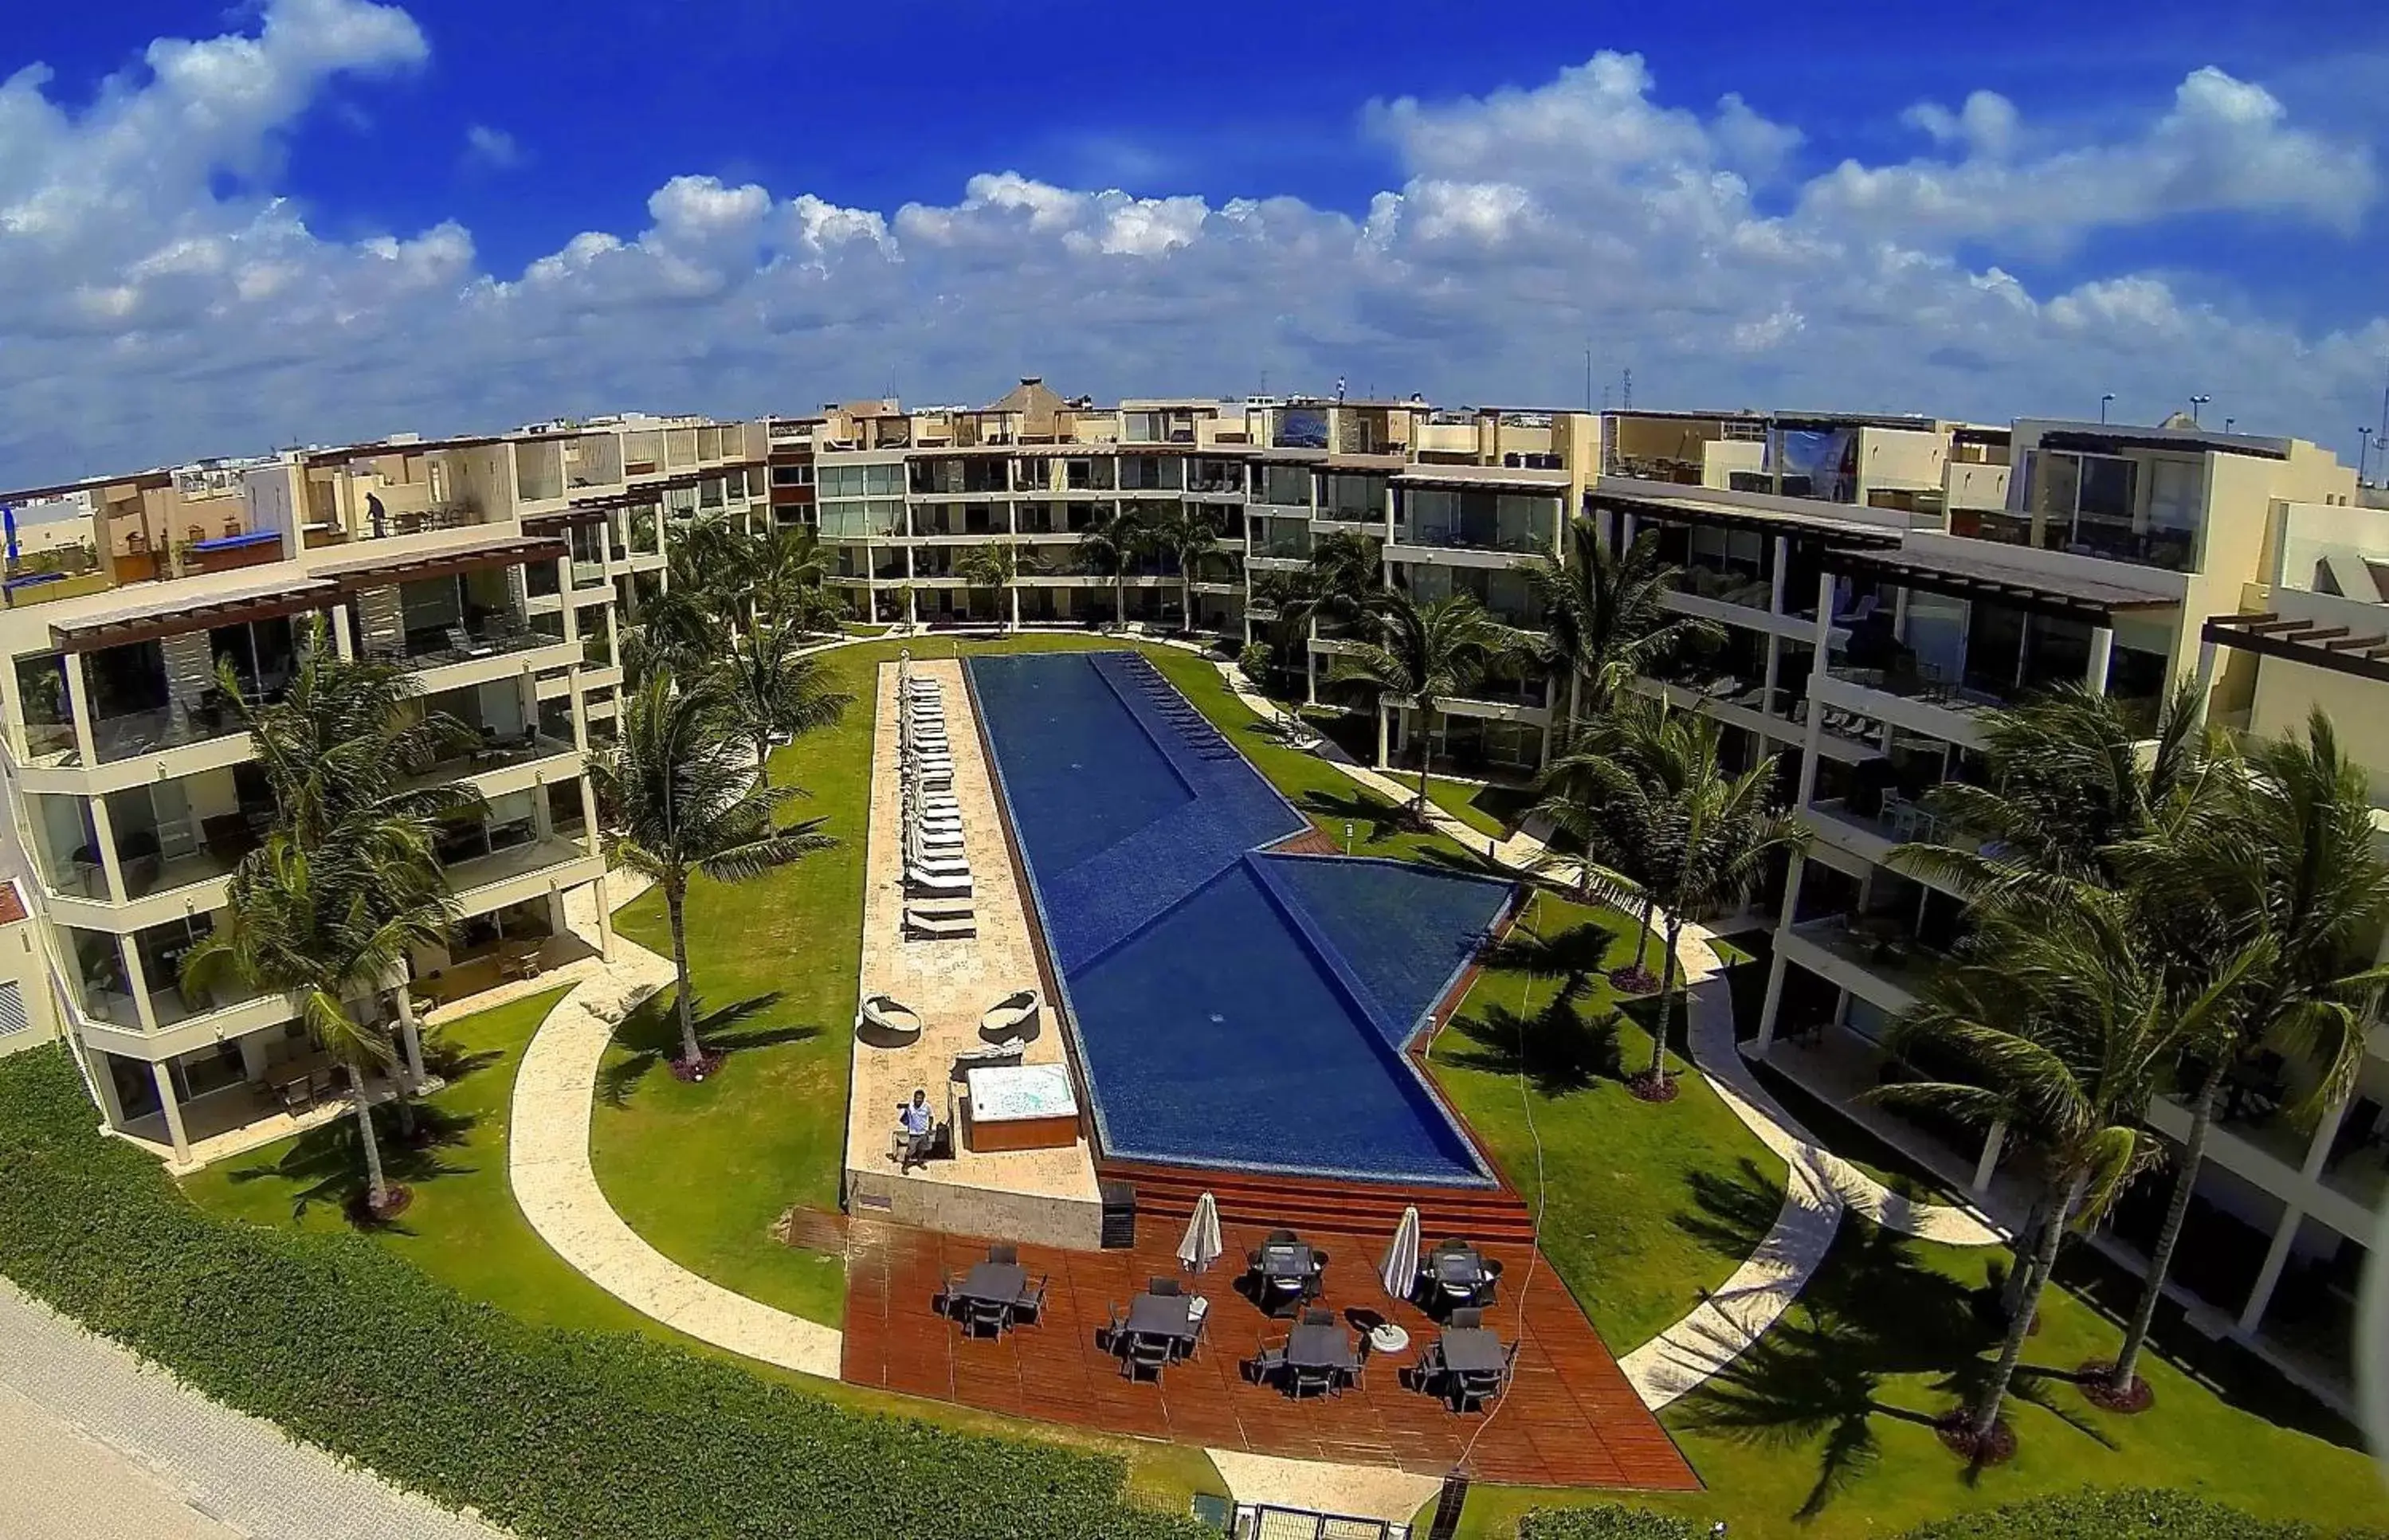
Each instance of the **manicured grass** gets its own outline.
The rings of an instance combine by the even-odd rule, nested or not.
[[[508,1182],[505,1155],[509,1102],[521,1051],[563,991],[556,989],[453,1022],[436,1034],[430,1050],[450,1081],[421,1107],[425,1126],[437,1131],[424,1149],[409,1150],[393,1137],[383,1139],[389,1175],[414,1190],[413,1204],[395,1222],[370,1232],[395,1253],[460,1292],[538,1324],[616,1330],[644,1328],[646,1319],[589,1282],[549,1250],[521,1217]],[[218,1215],[268,1227],[331,1233],[351,1229],[345,1205],[363,1187],[353,1120],[343,1117],[293,1138],[215,1165],[181,1181],[190,1200]],[[387,1111],[380,1126],[392,1132]]]
[[[1929,1428],[1988,1367],[1998,1335],[1974,1314],[1974,1298],[2008,1263],[2004,1250],[1932,1246],[1884,1233],[1853,1215],[1794,1311],[1725,1377],[1662,1414],[1709,1491],[1647,1506],[1730,1525],[1733,1536],[1859,1537],[1894,1534],[1927,1520],[2084,1486],[2162,1485],[2199,1493],[2262,1516],[2344,1523],[2389,1520],[2377,1472],[2346,1429],[2284,1398],[2267,1404],[2277,1421],[2221,1400],[2208,1385],[2163,1362],[2148,1369],[2159,1406],[2138,1419],[2094,1412],[2066,1379],[2080,1363],[2113,1355],[2118,1330],[2076,1295],[2051,1291],[2011,1417],[2023,1440],[2016,1461],[1971,1480]],[[1614,1057],[1596,1024],[1607,1003],[1599,986],[1571,1010],[1552,1010],[1552,982],[1498,968],[1486,974],[1436,1046],[1435,1075],[1529,1199],[1535,1167],[1518,1080],[1523,1068],[1546,1174],[1545,1251],[1616,1351],[1627,1352],[1680,1314],[1757,1247],[1780,1207],[1782,1170],[1693,1074],[1677,1101],[1660,1108],[1637,1104],[1613,1082],[1613,1063],[1637,1063],[1649,1040],[1628,1019]],[[1528,1509],[1596,1500],[1591,1495],[1476,1487],[1462,1533],[1505,1537]],[[1563,938],[1587,917],[1544,897],[1527,933]]]
[[[1536,801],[1530,790],[1521,786],[1497,783],[1476,783],[1431,776],[1428,795],[1437,806],[1482,834],[1496,839],[1508,839],[1515,831]],[[1409,779],[1414,784],[1414,771]]]
[[[1781,1166],[1687,1065],[1675,1101],[1659,1107],[1640,1102],[1625,1088],[1623,1075],[1647,1066],[1652,1042],[1646,1030],[1620,1009],[1599,970],[1621,965],[1634,953],[1634,929],[1628,918],[1540,895],[1513,930],[1513,946],[1541,944],[1549,972],[1495,965],[1485,972],[1431,1048],[1432,1074],[1530,1205],[1541,1200],[1543,1249],[1615,1354],[1624,1355],[1680,1318],[1705,1291],[1721,1284],[1750,1253],[1744,1232],[1715,1223],[1716,1208],[1771,1217],[1781,1203]],[[1582,992],[1562,1000],[1562,979],[1572,968]]]

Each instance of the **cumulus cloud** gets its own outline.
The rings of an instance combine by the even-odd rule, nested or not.
[[[492,171],[514,170],[525,163],[526,154],[513,134],[485,124],[474,123],[466,130],[466,158],[468,164]]]
[[[0,483],[21,483],[284,441],[469,428],[623,406],[757,414],[894,386],[913,400],[987,400],[1023,372],[1096,395],[1353,388],[1450,400],[1579,401],[1588,345],[1606,375],[1631,365],[1640,398],[1679,404],[1893,407],[1986,417],[2089,411],[2086,379],[2155,415],[2193,388],[2254,428],[2319,433],[2376,394],[2389,319],[2319,335],[2203,291],[2194,275],[2114,271],[2038,291],[1991,258],[2192,212],[2344,230],[2376,196],[2370,153],[2297,124],[2263,87],[2202,69],[2128,132],[2089,142],[1987,93],[1904,114],[1929,152],[1898,165],[1843,164],[1800,183],[1801,131],[1737,94],[1702,107],[1669,103],[1642,58],[1603,53],[1541,83],[1470,97],[1369,103],[1357,126],[1392,149],[1401,174],[1350,210],[1271,194],[1222,198],[1062,185],[996,169],[970,178],[952,198],[880,209],[837,204],[808,191],[683,174],[649,193],[642,229],[556,230],[552,251],[512,272],[492,271],[461,224],[336,240],[275,190],[288,133],[346,78],[421,68],[430,46],[403,10],[364,0],[269,0],[249,31],[198,42],[161,40],[83,108],[65,108],[37,68],[0,84]],[[466,144],[494,167],[503,134],[482,124]]]
[[[1912,107],[1905,120],[1963,157],[1872,169],[1846,160],[1805,190],[1801,213],[1823,225],[1868,230],[1904,240],[1937,242],[1966,240],[2059,248],[2098,228],[2140,224],[2184,214],[2222,212],[2280,216],[2344,233],[2353,231],[2376,194],[2376,172],[2370,151],[2291,126],[2284,106],[2264,88],[2207,66],[2182,80],[2170,109],[2136,137],[2104,145],[2051,146],[2038,155],[2017,153],[2019,137],[2028,132],[2013,104],[1991,92],[1975,92],[1957,112],[1932,102]]]

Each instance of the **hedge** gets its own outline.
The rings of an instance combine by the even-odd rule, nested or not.
[[[454,1507],[469,1506],[521,1534],[578,1540],[930,1534],[963,1537],[1193,1537],[1206,1530],[1126,1500],[1121,1461],[1052,1445],[956,1433],[914,1420],[850,1411],[725,1363],[633,1334],[575,1332],[533,1326],[459,1295],[363,1236],[275,1232],[215,1219],[184,1200],[152,1157],[96,1133],[95,1112],[64,1050],[53,1046],[0,1061],[0,1272],[80,1322],[169,1368],[193,1388]]]
[[[1897,1540],[2382,1540],[2375,1531],[2325,1531],[2301,1522],[2261,1521],[2222,1504],[2171,1489],[2081,1489],[1943,1520],[1904,1532]],[[1711,1533],[1709,1522],[1611,1505],[1591,1508],[1534,1511],[1519,1526],[1520,1540],[1705,1540]]]

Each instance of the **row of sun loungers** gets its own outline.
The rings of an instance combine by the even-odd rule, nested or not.
[[[900,769],[906,900],[903,906],[904,933],[908,940],[961,939],[977,934],[971,870],[968,862],[959,802],[952,792],[953,762],[945,719],[942,688],[938,681],[907,676],[900,685]]]
[[[1157,715],[1183,734],[1198,759],[1218,761],[1234,758],[1237,753],[1213,724],[1187,701],[1149,661],[1139,655],[1131,668],[1131,677]]]

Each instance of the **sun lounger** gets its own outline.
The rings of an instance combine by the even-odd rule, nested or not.
[[[968,938],[977,935],[976,918],[944,918],[916,914],[908,910],[904,919],[905,928],[912,938],[926,940]]]
[[[908,900],[905,907],[910,911],[923,914],[951,917],[967,915],[974,911],[974,901],[968,898],[917,898]]]
[[[981,1037],[990,1041],[1030,1038],[1036,1035],[1041,1009],[1040,997],[1035,989],[1023,989],[1007,996],[983,1013],[979,1029]]]
[[[862,1003],[858,1019],[858,1029],[867,1027],[903,1043],[917,1040],[923,1030],[923,1017],[885,994],[867,996]]]
[[[972,893],[972,879],[966,872],[959,874],[944,874],[913,867],[907,870],[906,878],[907,885],[926,892],[952,896],[968,895]]]

